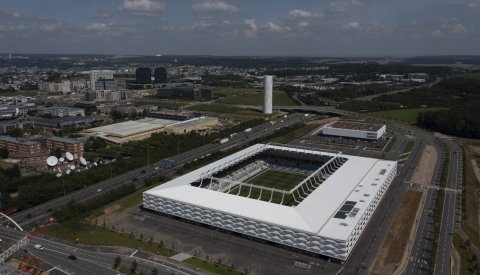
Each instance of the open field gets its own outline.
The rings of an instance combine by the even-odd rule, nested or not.
[[[422,198],[423,192],[416,192],[408,190],[405,194],[393,221],[389,231],[377,255],[370,274],[392,274],[399,266],[401,262],[414,225],[418,209]]]
[[[217,100],[217,103],[225,104],[242,105],[262,105],[264,100],[264,94],[263,89],[247,88],[218,88],[213,91],[216,95],[220,94],[226,96]],[[285,91],[279,90],[273,90],[273,104],[279,106],[289,106],[296,105],[298,104],[288,96]]]
[[[471,248],[469,243],[464,241],[459,234],[455,231],[453,238],[453,242],[452,246],[455,251],[460,255],[460,269],[459,267],[460,274],[472,274],[479,269],[478,260],[475,256],[474,252]]]
[[[480,246],[480,228],[479,221],[480,209],[479,211],[480,204],[479,200],[480,196],[480,183],[475,174],[474,161],[478,165],[480,162],[480,142],[475,144],[468,144],[464,146],[465,158],[464,162],[465,170],[465,182],[463,195],[462,220],[462,227],[474,243],[478,246]]]
[[[448,76],[451,78],[467,78],[476,79],[480,79],[480,73],[467,73],[463,74],[454,74]]]
[[[49,235],[73,242],[89,245],[110,246],[121,246],[150,252],[166,256],[170,256],[174,255],[174,251],[161,245],[150,242],[150,236],[144,236],[140,234],[134,235],[129,232],[119,233],[99,226],[91,225],[85,222],[79,221],[68,221],[61,224],[46,228],[45,232]]]
[[[268,141],[270,142],[279,143],[283,143],[285,144],[292,141],[296,139],[304,136],[312,131],[316,128],[320,126],[316,124],[307,124],[290,132],[286,134],[281,136],[277,136]]]
[[[187,102],[182,102],[170,101],[162,99],[154,98],[144,98],[142,99],[136,99],[132,100],[132,104],[133,102],[136,106],[145,105],[154,105],[160,107],[158,108],[163,108],[176,109],[185,105],[189,103]]]
[[[269,118],[271,115],[266,115],[259,111],[250,110],[237,107],[231,105],[221,104],[210,104],[204,103],[206,104],[198,104],[187,107],[186,109],[196,111],[202,112],[206,112],[210,115],[214,116],[218,116],[238,119],[241,120],[246,120],[254,118]]]
[[[407,109],[393,110],[383,111],[373,112],[372,115],[395,120],[400,121],[411,124],[415,124],[416,122],[417,115],[423,112],[432,111],[444,110],[448,108],[432,107],[430,108],[419,108]]]
[[[36,96],[38,91],[34,90],[32,91],[26,91],[8,92],[0,92],[0,96],[21,96]]]
[[[305,177],[305,175],[301,175],[290,173],[278,171],[271,170],[267,170],[253,177],[246,181],[246,182],[251,184],[273,188],[281,190],[290,190],[303,180]]]

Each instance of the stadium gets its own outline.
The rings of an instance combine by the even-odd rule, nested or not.
[[[297,249],[338,259],[343,261],[347,259],[386,191],[396,175],[397,165],[396,161],[390,161],[345,155],[340,152],[323,152],[305,148],[271,144],[256,144],[143,193],[143,207],[154,211],[275,243]]]

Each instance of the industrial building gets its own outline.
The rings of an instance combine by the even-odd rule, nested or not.
[[[325,135],[351,138],[373,140],[377,140],[381,138],[386,132],[386,125],[365,123],[348,121],[337,121],[322,127],[322,134]]]
[[[165,129],[166,132],[169,133],[181,134],[196,130],[205,130],[210,128],[218,124],[219,122],[218,118],[214,117],[207,117],[203,116],[201,117],[193,118],[188,120],[182,121],[172,124],[166,126]]]
[[[350,255],[375,211],[396,175],[397,169],[397,162],[332,153],[282,145],[257,144],[151,189],[143,193],[143,207],[147,209],[193,222],[214,227],[312,253],[318,254],[345,261]],[[294,182],[290,190],[283,187],[267,187],[263,184],[251,184],[249,180],[271,169],[303,175],[300,180]],[[287,196],[292,203],[287,203]]]
[[[146,118],[134,121],[127,121],[109,125],[84,130],[86,135],[95,136],[99,137],[112,144],[122,144],[127,142],[146,139],[151,137],[152,134],[164,132],[179,133],[185,133],[193,130],[202,129],[213,126],[218,123],[218,118],[203,117],[184,121],[178,121],[166,119]]]
[[[95,119],[88,117],[74,116],[76,117],[49,118],[33,117],[29,117],[30,120],[34,123],[36,127],[55,128],[64,128],[76,126],[83,126],[92,125],[95,121]]]
[[[185,120],[191,119],[199,116],[198,113],[186,110],[179,110],[179,111],[167,109],[159,109],[161,110],[154,111],[150,111],[148,114],[149,117],[167,119],[184,121]]]
[[[0,134],[3,134],[12,129],[18,128],[21,129],[33,129],[35,125],[34,121],[29,119],[24,118],[20,118],[18,119],[10,120],[0,121]]]
[[[80,108],[62,107],[46,107],[48,108],[43,108],[38,111],[42,114],[48,114],[52,116],[53,117],[66,117],[81,116],[85,116],[85,110]]]
[[[64,153],[67,152],[71,152],[75,159],[81,157],[84,151],[84,141],[78,139],[62,137],[54,136],[46,138],[46,142],[47,148],[51,151],[53,151],[58,148]]]

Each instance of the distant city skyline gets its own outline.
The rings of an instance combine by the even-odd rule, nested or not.
[[[38,1],[30,0],[12,1],[0,0],[0,52],[11,53],[105,54],[162,55],[241,55],[336,56],[402,56],[425,55],[471,55],[480,54],[480,1],[454,0],[406,0],[402,1],[350,0],[327,1],[315,0],[282,1],[266,0],[261,1],[207,0],[47,0]]]

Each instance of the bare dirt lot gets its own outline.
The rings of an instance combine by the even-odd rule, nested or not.
[[[417,211],[422,199],[423,192],[407,191],[401,203],[398,211],[392,224],[389,232],[387,235],[377,256],[370,274],[393,274],[398,267],[402,260],[405,249],[410,237],[416,219]]]
[[[419,164],[415,169],[414,175],[412,176],[411,181],[412,182],[424,185],[428,185],[429,184],[434,171],[435,164],[437,160],[437,152],[433,146],[427,145],[424,150],[421,157]]]

